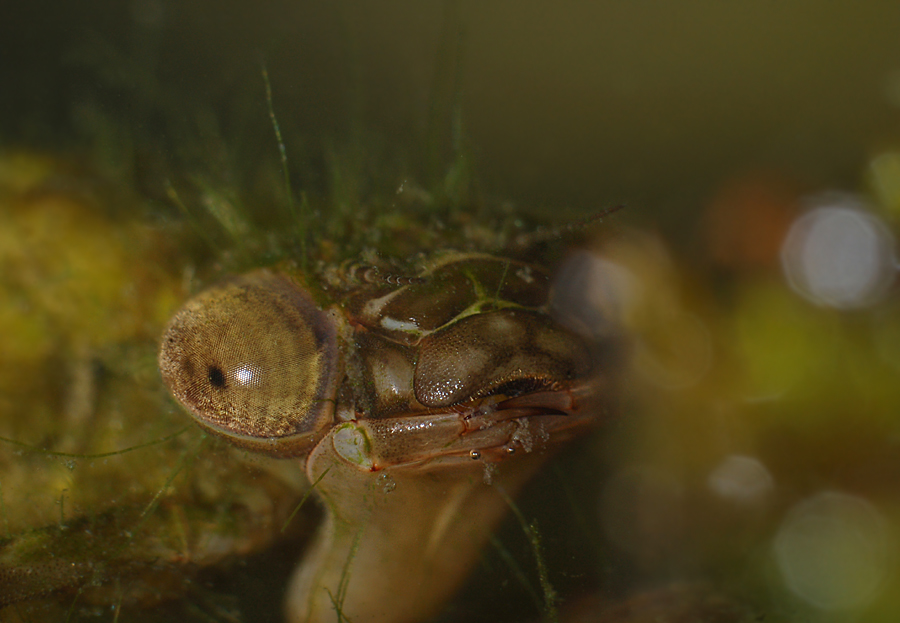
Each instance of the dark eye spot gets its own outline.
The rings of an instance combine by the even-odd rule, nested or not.
[[[336,328],[330,313],[322,312],[307,292],[290,277],[261,269],[212,287],[188,301],[169,323],[160,349],[159,366],[164,381],[174,395],[200,424],[215,433],[233,439],[238,445],[274,456],[299,456],[310,451],[333,421],[333,400],[339,377]]]
[[[211,365],[208,369],[208,379],[211,384],[215,387],[220,388],[224,388],[226,384],[226,380],[223,372],[220,368]]]

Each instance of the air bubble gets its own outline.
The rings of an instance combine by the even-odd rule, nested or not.
[[[396,482],[390,474],[383,472],[379,477],[380,485],[381,483],[382,490],[385,494],[389,494],[395,490],[397,485]]]

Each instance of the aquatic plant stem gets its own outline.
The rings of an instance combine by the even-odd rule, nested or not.
[[[305,273],[307,269],[306,226],[305,222],[307,202],[305,192],[301,202],[301,212],[297,211],[294,204],[292,185],[291,185],[286,148],[278,121],[274,110],[271,85],[266,65],[262,62],[262,75],[265,87],[268,112],[279,150],[288,208],[294,225],[300,248],[300,258],[301,268]]]

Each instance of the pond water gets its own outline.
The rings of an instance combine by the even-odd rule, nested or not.
[[[288,578],[324,517],[314,495],[296,509],[310,485],[299,462],[257,456],[205,435],[168,393],[156,367],[159,339],[171,315],[203,287],[235,273],[290,260],[309,270],[360,264],[405,278],[441,248],[510,256],[549,269],[555,318],[610,349],[603,354],[607,419],[540,467],[436,621],[895,620],[900,613],[897,565],[900,468],[900,330],[896,239],[900,214],[900,9],[885,3],[619,3],[423,2],[239,3],[92,0],[77,4],[19,3],[0,22],[0,574],[0,619],[12,621],[281,621]]]

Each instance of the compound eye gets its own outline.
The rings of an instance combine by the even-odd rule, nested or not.
[[[332,420],[337,373],[337,351],[335,327],[329,316],[318,309],[308,294],[289,277],[266,270],[260,270],[210,288],[189,301],[172,319],[163,337],[158,363],[165,382],[174,396],[188,409],[201,425],[241,446],[276,456],[296,456],[306,453],[322,435]]]

